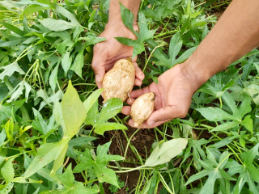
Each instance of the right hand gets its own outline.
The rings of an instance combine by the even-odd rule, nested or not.
[[[179,64],[168,70],[158,77],[158,84],[153,82],[150,86],[137,90],[131,92],[130,96],[131,98],[127,100],[127,103],[131,105],[133,104],[134,100],[145,93],[154,92],[156,96],[155,99],[155,107],[154,111],[148,119],[144,122],[140,128],[154,128],[158,126],[175,118],[181,118],[185,117],[188,111],[189,107],[191,103],[191,99],[193,94],[206,80],[200,80],[197,75],[193,75],[198,71],[194,71],[190,65],[185,65],[186,61],[184,64]],[[130,115],[131,110],[131,106],[123,106],[122,113],[126,115]],[[132,119],[128,122],[130,126],[134,127],[134,123]]]
[[[133,51],[133,47],[128,46],[124,45],[117,41],[114,37],[124,37],[135,40],[136,36],[121,22],[115,22],[107,24],[104,31],[100,35],[100,37],[106,38],[106,41],[98,43],[94,47],[94,53],[92,63],[92,67],[95,73],[95,80],[98,88],[102,88],[102,81],[106,72],[112,68],[116,61],[123,58],[127,58],[132,56]],[[136,56],[132,61],[135,67],[136,72],[135,85],[141,86],[142,82],[144,78],[144,74],[138,66],[136,62],[137,58]],[[134,24],[134,30],[138,30],[138,26]]]

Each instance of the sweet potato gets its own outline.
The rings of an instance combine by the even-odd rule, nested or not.
[[[145,120],[147,120],[152,113],[154,109],[155,99],[155,95],[152,91],[151,93],[147,93],[140,96],[136,99],[132,105],[131,110],[131,116],[134,122],[134,126],[136,127],[140,127]]]
[[[119,98],[124,102],[127,98],[129,94],[132,90],[134,85],[135,75],[135,68],[133,64],[130,59],[121,59],[117,61],[112,69],[108,71],[104,77],[103,82],[103,86],[104,90],[103,94],[104,102],[112,98]]]

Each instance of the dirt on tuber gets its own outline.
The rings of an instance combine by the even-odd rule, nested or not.
[[[155,93],[151,92],[152,93],[147,93],[140,96],[135,100],[131,107],[131,112],[130,114],[134,122],[134,126],[136,127],[140,127],[141,126],[143,122],[147,120],[154,110],[155,100]]]
[[[133,64],[130,59],[120,59],[115,63],[114,67],[105,74],[103,81],[103,86],[104,90],[103,94],[104,102],[112,98],[120,98],[123,102],[125,101],[132,90],[134,85],[135,77],[135,68]]]

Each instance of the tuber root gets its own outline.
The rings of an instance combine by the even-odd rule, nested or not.
[[[147,120],[152,113],[154,109],[155,99],[155,93],[151,92],[152,93],[147,93],[140,96],[135,100],[131,107],[131,116],[134,122],[134,127],[140,127],[145,120]]]
[[[135,68],[133,64],[130,60],[126,59],[120,59],[115,63],[114,67],[105,74],[103,81],[103,87],[104,89],[103,94],[104,102],[112,98],[120,98],[123,102],[127,99],[128,95],[132,90],[134,85],[135,77]]]

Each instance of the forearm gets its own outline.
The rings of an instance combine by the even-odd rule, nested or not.
[[[121,17],[120,8],[120,3],[125,7],[129,9],[134,15],[134,23],[137,24],[137,17],[140,4],[141,0],[110,0],[109,20],[109,22],[119,21],[120,22],[122,21]]]
[[[259,0],[234,0],[223,14],[220,19],[205,39],[201,43],[193,54],[186,62],[183,66],[192,70],[186,73],[191,77],[191,71],[195,74],[192,79],[198,79],[198,85],[202,84],[206,81],[212,76],[218,72],[226,68],[233,62],[253,49],[259,46]]]

